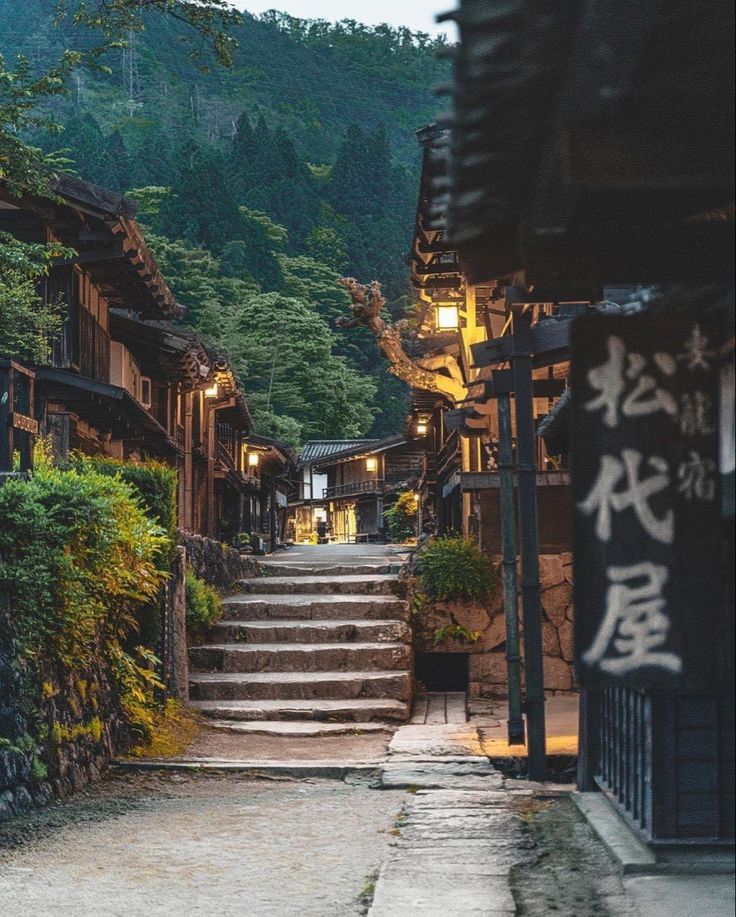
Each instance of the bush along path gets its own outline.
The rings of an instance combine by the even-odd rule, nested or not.
[[[158,465],[131,467],[119,463],[112,468],[81,457],[67,468],[54,468],[42,441],[37,448],[35,473],[30,479],[9,480],[0,490],[0,780],[0,819],[75,790],[99,776],[113,754],[150,736],[157,707],[156,643],[160,601],[173,542],[166,524],[173,507],[173,472]]]
[[[265,577],[241,582],[241,593],[224,600],[224,617],[210,632],[209,642],[190,648],[190,696],[193,707],[212,720],[212,726],[234,730],[267,729],[289,735],[289,724],[298,721],[332,721],[331,732],[340,730],[334,723],[345,723],[345,731],[355,732],[370,723],[407,720],[409,713],[412,659],[408,604],[394,593],[398,568],[379,556],[367,565],[351,562],[337,566],[268,563]]]

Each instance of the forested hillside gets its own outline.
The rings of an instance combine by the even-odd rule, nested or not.
[[[112,50],[102,61],[109,71],[75,73],[70,96],[53,100],[51,114],[64,129],[56,136],[44,133],[32,138],[43,150],[62,150],[71,170],[90,181],[137,196],[154,248],[178,297],[188,308],[187,321],[204,331],[230,355],[249,394],[261,432],[279,435],[295,444],[307,437],[396,432],[403,418],[403,386],[387,374],[370,335],[335,333],[333,319],[346,309],[347,297],[334,283],[341,272],[382,281],[399,311],[408,292],[407,254],[413,222],[419,154],[413,132],[437,112],[431,88],[445,78],[445,63],[437,58],[438,43],[404,30],[306,22],[274,13],[256,19],[246,14],[235,32],[239,45],[229,70],[212,63],[204,70],[185,53],[185,30],[167,17],[146,19],[144,31],[129,35],[128,47]],[[48,0],[0,0],[0,51],[9,63],[21,52],[40,70],[55,61],[64,49],[89,40],[81,29],[54,23]]]

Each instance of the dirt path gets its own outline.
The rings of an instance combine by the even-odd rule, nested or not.
[[[137,917],[141,915],[231,915],[345,917],[363,912],[359,898],[369,875],[377,870],[393,837],[390,833],[404,794],[399,792],[378,792],[336,781],[257,781],[233,777],[135,775],[109,779],[76,800],[0,827],[0,912],[18,917],[45,917],[52,914],[79,917]]]

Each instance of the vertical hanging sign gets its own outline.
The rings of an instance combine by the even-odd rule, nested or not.
[[[723,605],[718,419],[720,368],[713,336],[706,325],[677,316],[643,314],[632,316],[591,316],[575,320],[572,329],[572,433],[575,566],[575,645],[579,680],[586,686],[617,683],[650,688],[705,684],[712,678]]]

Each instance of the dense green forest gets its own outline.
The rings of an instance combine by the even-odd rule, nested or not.
[[[198,65],[184,50],[185,28],[168,17],[148,17],[143,31],[128,33],[127,47],[111,50],[102,61],[106,69],[76,71],[68,95],[47,100],[48,113],[65,129],[57,135],[42,132],[30,139],[46,152],[59,150],[80,177],[138,198],[141,219],[169,282],[188,311],[186,319],[229,354],[252,405],[260,431],[282,437],[294,445],[307,438],[391,433],[401,428],[405,405],[404,386],[388,374],[369,333],[334,331],[334,318],[346,310],[347,296],[334,282],[341,273],[383,281],[394,312],[404,309],[409,291],[406,261],[415,209],[419,154],[414,134],[437,110],[431,87],[443,80],[446,64],[438,58],[439,42],[402,30],[345,23],[306,22],[275,13],[256,18],[245,13],[234,34],[238,42],[231,68]],[[95,37],[68,23],[58,26],[46,0],[0,0],[0,51],[8,62],[23,53],[41,73],[67,48],[86,49]]]

